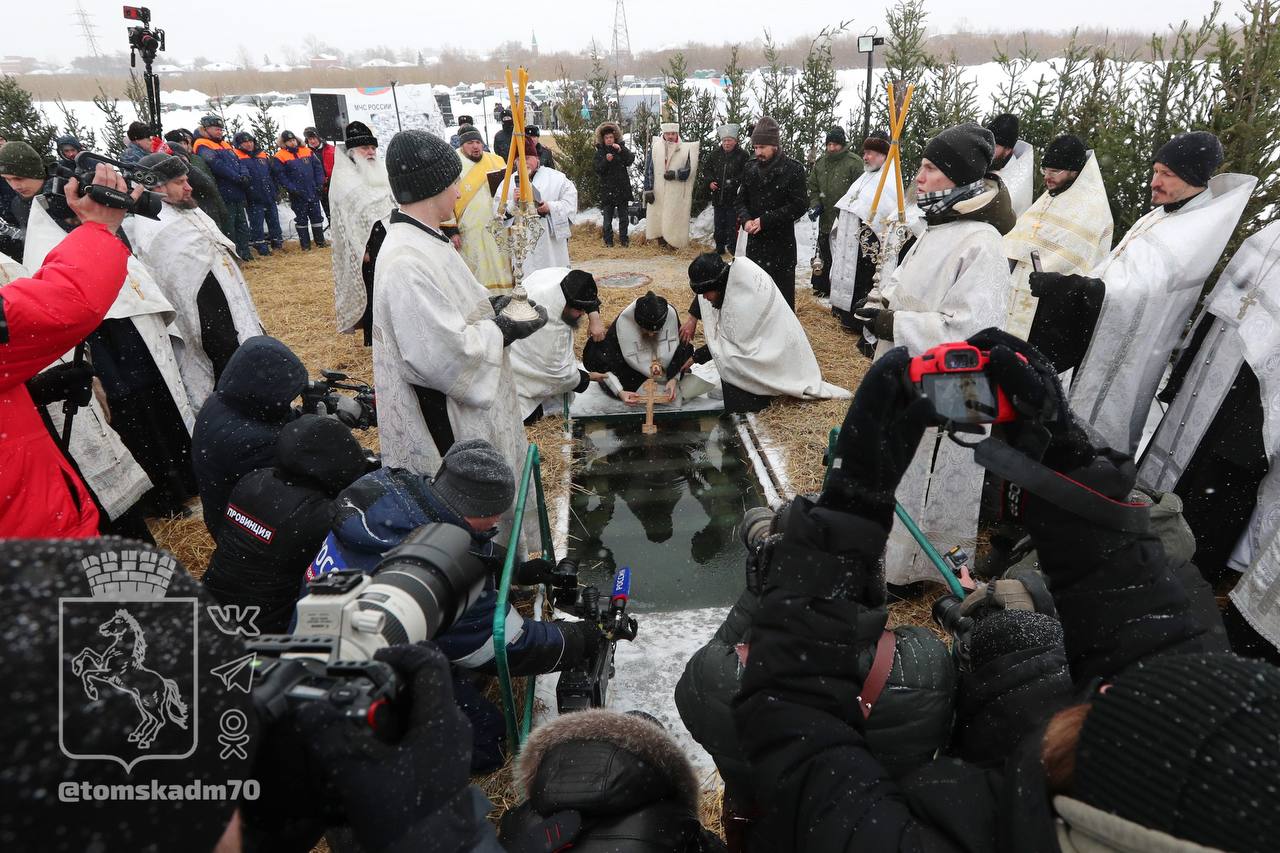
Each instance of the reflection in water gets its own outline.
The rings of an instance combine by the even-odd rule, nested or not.
[[[663,422],[656,436],[641,435],[637,423],[585,425],[582,436],[586,453],[585,465],[574,476],[570,520],[570,555],[579,560],[583,582],[606,586],[617,565],[630,565],[633,570],[633,607],[639,611],[672,610],[731,604],[742,589],[744,549],[735,533],[744,510],[764,503],[732,423],[711,418],[696,420]]]

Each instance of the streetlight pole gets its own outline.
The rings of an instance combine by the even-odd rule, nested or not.
[[[885,38],[875,36],[876,28],[874,27],[865,34],[858,38],[858,51],[867,55],[867,72],[863,136],[863,140],[870,136],[870,126],[872,87],[873,52],[875,47],[885,44]]]
[[[397,121],[397,126],[399,131],[404,130],[401,123],[400,112],[398,106],[398,100],[396,92],[396,86],[399,81],[391,80],[390,85],[393,97],[393,106],[395,110]]]

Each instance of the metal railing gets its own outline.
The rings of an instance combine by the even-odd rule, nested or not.
[[[498,585],[493,627],[494,652],[506,727],[508,749],[518,753],[531,728],[536,684],[536,676],[528,676],[522,717],[517,723],[515,696],[509,666],[506,644],[506,620],[509,603],[509,595],[527,503],[530,480],[534,485],[543,558],[554,565],[556,561],[552,536],[540,472],[540,457],[537,445],[529,444],[518,486],[510,540]],[[540,621],[542,617],[541,608],[536,607],[533,619]]]

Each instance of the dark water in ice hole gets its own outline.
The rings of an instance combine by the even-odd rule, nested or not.
[[[742,591],[745,550],[736,532],[744,510],[764,503],[748,459],[732,423],[712,417],[676,421],[659,421],[657,435],[642,435],[639,422],[579,424],[578,430],[585,447],[585,463],[574,477],[569,524],[569,554],[579,560],[581,583],[596,583],[607,596],[613,574],[621,564],[632,567],[632,596],[629,608],[637,612],[671,611],[732,604]]]

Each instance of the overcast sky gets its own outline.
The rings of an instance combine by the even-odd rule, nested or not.
[[[381,45],[435,50],[451,45],[482,53],[509,39],[527,43],[533,30],[543,50],[581,50],[594,38],[603,46],[611,43],[615,0],[538,0],[534,3],[493,0],[486,4],[432,0],[365,0],[339,3],[326,0],[208,4],[186,0],[156,0],[150,3],[154,25],[167,30],[170,52],[181,62],[200,54],[212,60],[234,60],[241,44],[260,62],[264,53],[281,62],[283,44],[294,44],[300,52],[307,34],[350,51]],[[677,46],[691,40],[715,43],[753,40],[766,28],[781,42],[851,17],[855,31],[882,24],[884,2],[845,4],[819,0],[738,0],[734,3],[675,0],[628,0],[627,9],[632,50]],[[1011,33],[1023,29],[1069,30],[1075,26],[1157,31],[1186,18],[1198,22],[1211,7],[1211,0],[1170,0],[1149,4],[1096,0],[1045,3],[1008,0],[929,0],[930,24],[934,32],[994,27]],[[5,0],[5,37],[0,52],[64,61],[87,52],[73,17],[75,1],[24,2]],[[127,46],[120,1],[84,0],[83,7],[92,14],[102,50],[118,50]],[[1229,21],[1240,6],[1239,0],[1226,0],[1223,17]]]

